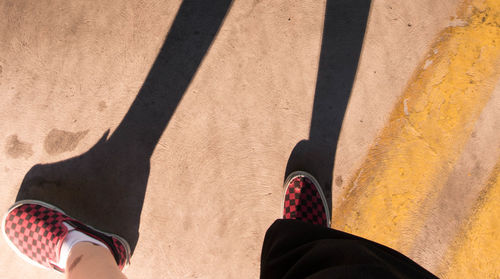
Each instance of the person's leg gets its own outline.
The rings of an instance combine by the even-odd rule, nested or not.
[[[266,233],[261,256],[261,278],[397,278],[437,278],[408,258],[396,251],[371,241],[343,232],[296,220],[276,220]]]
[[[108,249],[89,242],[81,242],[73,246],[69,255],[65,274],[67,279],[98,279],[102,278],[117,279],[126,279],[125,275],[119,269],[113,256]]]
[[[99,231],[76,220],[54,206],[40,201],[30,200],[18,202],[11,207],[5,216],[2,223],[2,231],[5,239],[9,245],[21,258],[34,265],[42,268],[51,269],[66,274],[69,279],[90,278],[125,278],[121,271],[129,263],[130,255],[130,249],[126,240],[116,235]]]
[[[405,278],[437,278],[408,258],[394,250],[362,238],[329,228],[327,220],[329,211],[326,201],[318,182],[310,174],[302,172],[291,173],[285,182],[285,196],[283,206],[283,220],[277,220],[267,231],[263,245],[261,260],[261,278]]]

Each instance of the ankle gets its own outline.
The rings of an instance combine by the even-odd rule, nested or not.
[[[114,258],[111,252],[106,248],[95,244],[90,242],[79,242],[73,246],[69,254],[67,262],[66,271],[69,279],[71,273],[78,273],[79,270],[86,269],[86,270],[93,269],[103,270],[104,269],[118,269]]]

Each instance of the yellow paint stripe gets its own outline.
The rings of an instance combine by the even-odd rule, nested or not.
[[[482,193],[472,216],[467,223],[462,233],[455,239],[454,243],[450,248],[448,266],[443,268],[442,276],[445,278],[496,278],[500,277],[500,175],[500,160],[496,166],[483,193]]]
[[[417,234],[420,221],[416,219],[423,216],[421,205],[424,199],[439,193],[461,152],[481,111],[490,98],[494,86],[500,75],[500,0],[473,0],[462,7],[460,14],[465,16],[454,21],[455,26],[449,27],[443,31],[407,87],[386,125],[344,194],[344,201],[333,210],[332,219],[333,227],[366,237],[404,252],[411,248],[411,234]]]

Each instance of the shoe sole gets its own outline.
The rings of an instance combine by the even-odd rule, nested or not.
[[[65,215],[70,218],[76,220],[78,219],[72,217],[59,208],[55,206],[42,201],[36,200],[22,200],[15,203],[8,209],[7,213],[3,216],[1,227],[3,236],[10,248],[20,257],[27,262],[41,268],[49,270],[54,270],[59,272],[57,269],[49,268],[38,263],[22,253],[10,240],[5,233],[5,227],[6,219],[10,212],[16,208],[26,204],[34,204],[42,206],[58,212]],[[127,241],[122,237],[118,235],[106,232],[96,229],[90,225],[84,224],[85,226],[89,228],[105,235],[109,237],[113,237],[117,239],[124,245],[127,252],[127,257],[126,262],[122,271],[123,271],[129,266],[130,262],[131,249]]]
[[[329,209],[327,201],[320,184],[319,183],[314,176],[309,173],[305,171],[295,171],[291,173],[290,173],[286,179],[285,178],[284,187],[283,185],[284,191],[282,205],[282,211],[283,211],[285,200],[285,195],[291,180],[297,177],[305,177],[309,179],[315,186],[320,195],[322,202],[326,212],[327,223],[327,227],[330,227],[331,225],[330,209]],[[283,214],[283,212],[280,213]]]

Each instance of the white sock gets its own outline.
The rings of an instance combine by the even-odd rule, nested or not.
[[[65,222],[62,223],[68,228],[68,233],[65,238],[61,247],[59,261],[57,264],[60,268],[66,269],[66,265],[71,248],[76,244],[80,242],[89,242],[103,247],[108,248],[106,244],[79,231],[69,224]]]

